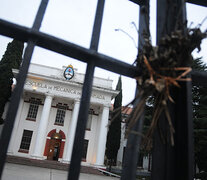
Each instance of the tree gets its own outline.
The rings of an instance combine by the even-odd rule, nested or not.
[[[198,167],[200,172],[203,171],[206,173],[206,175],[203,176],[206,176],[207,174],[207,127],[207,92],[205,87],[199,86],[194,86],[192,90],[193,99],[193,103],[194,131],[194,136],[195,156],[195,162]],[[207,66],[200,60],[202,59],[195,59],[193,65],[193,69],[200,71],[207,71]]]
[[[121,113],[122,109],[122,84],[121,77],[120,75],[116,88],[116,90],[120,91],[118,95],[115,98],[113,110],[112,114],[112,118],[111,123],[109,127],[109,130],[107,135],[106,152],[107,159],[109,160],[109,165],[111,170],[111,165],[116,163],[117,155],[118,151],[120,147],[121,130],[122,112]]]
[[[0,62],[0,124],[3,124],[4,121],[2,117],[4,110],[5,105],[9,99],[11,95],[11,86],[13,82],[13,78],[14,76],[12,72],[12,68],[19,69],[20,65],[22,61],[22,55],[24,46],[23,42],[20,42],[16,40],[11,41],[13,42],[8,43],[8,45],[4,55],[3,56]]]

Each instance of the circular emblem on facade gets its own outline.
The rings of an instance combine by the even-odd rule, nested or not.
[[[69,80],[73,78],[74,74],[74,70],[72,65],[70,65],[65,69],[64,74],[63,74],[67,81],[68,80]]]

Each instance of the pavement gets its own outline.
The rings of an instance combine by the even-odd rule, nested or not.
[[[50,169],[46,168],[38,167],[23,165],[18,164],[6,163],[5,166],[2,178],[2,180],[67,180],[67,176],[68,172],[63,170]],[[111,177],[102,175],[89,174],[85,173],[80,173],[80,175],[79,180],[118,180],[118,178]]]
[[[67,164],[51,161],[46,161],[24,158],[12,156],[8,156],[5,165],[3,173],[2,180],[67,180],[67,178],[68,172],[67,172],[69,165]],[[79,180],[118,180],[118,178],[114,177],[107,176],[102,173],[95,168],[91,167],[83,166],[81,168],[81,172],[79,178]]]

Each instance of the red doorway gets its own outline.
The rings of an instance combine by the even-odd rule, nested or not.
[[[53,130],[48,133],[45,149],[44,154],[44,156],[47,156],[47,159],[50,160],[58,161],[59,158],[62,158],[64,149],[65,140],[65,136],[64,132],[60,130],[59,132],[56,132],[56,129]]]
[[[61,141],[61,139],[52,139],[51,138],[50,143],[47,155],[47,159],[50,160],[54,160],[58,161],[60,149]]]

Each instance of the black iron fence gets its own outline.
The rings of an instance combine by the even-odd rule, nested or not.
[[[94,71],[95,67],[99,67],[128,77],[133,78],[141,74],[142,72],[132,65],[125,63],[113,58],[104,55],[97,52],[99,40],[102,21],[105,0],[98,0],[92,36],[91,40],[90,49],[87,49],[55,37],[46,34],[39,31],[41,24],[49,0],[42,0],[33,25],[32,28],[28,28],[0,19],[0,34],[6,36],[28,43],[25,51],[21,68],[17,78],[17,85],[12,95],[11,100],[0,141],[0,177],[1,177],[6,158],[7,151],[20,99],[23,89],[35,45],[79,60],[87,63],[87,67],[83,87],[80,107],[74,144],[68,177],[68,179],[72,179],[76,180],[79,178],[81,157],[84,143],[84,135],[88,114]],[[186,119],[182,126],[187,129],[182,139],[185,143],[176,150],[179,151],[183,148],[183,154],[175,153],[171,153],[169,149],[159,146],[162,149],[155,149],[153,156],[152,179],[155,180],[159,180],[174,179],[169,175],[175,173],[180,173],[184,174],[182,179],[193,179],[193,164],[193,153],[192,126],[192,122],[189,122],[190,116],[189,112],[193,110],[189,108],[189,102],[179,102],[181,105],[184,104],[186,109],[185,114],[182,118]],[[133,157],[138,154],[138,149],[140,140],[135,137],[128,138],[135,146],[130,150],[126,150],[129,152],[127,156],[122,176],[122,179],[130,180],[135,179],[137,158]],[[193,72],[191,74],[193,84],[207,86],[207,73]],[[148,23],[149,11],[140,12],[140,31],[148,29]],[[181,99],[184,101],[192,97],[188,95],[190,89],[190,85],[188,84],[181,93]],[[144,9],[148,9],[149,0],[130,0],[139,5]],[[159,5],[159,11],[163,16],[166,11],[165,1],[161,0],[157,0]],[[175,167],[177,163],[171,164],[170,159],[175,158],[179,161],[187,161],[178,167],[184,168],[179,171]],[[207,6],[206,0],[192,1],[194,0],[188,0],[189,2],[202,5]],[[184,7],[184,0],[176,0],[177,5]],[[142,126],[142,122],[134,129],[139,130]],[[162,19],[158,19],[158,24],[163,25]],[[185,154],[187,154],[183,160],[180,156]],[[181,130],[178,130],[178,135],[181,135]],[[159,154],[160,150],[164,154]]]

